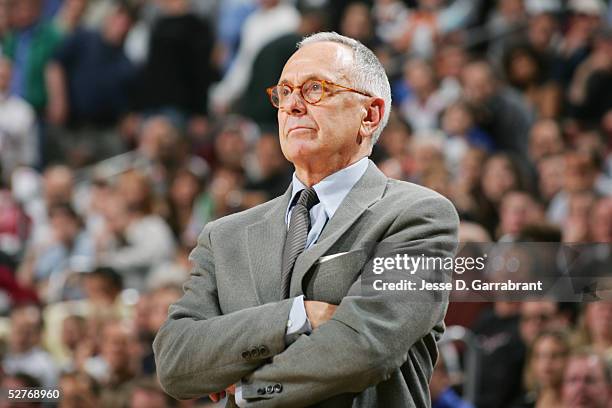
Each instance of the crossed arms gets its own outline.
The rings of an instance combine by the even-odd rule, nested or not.
[[[217,392],[242,381],[242,397],[249,402],[249,407],[288,406],[296,407],[312,404],[343,393],[357,393],[386,379],[406,361],[410,347],[429,332],[443,319],[447,303],[421,299],[419,293],[395,295],[362,296],[360,280],[355,282],[330,319],[307,336],[303,335],[287,347],[285,341],[286,324],[293,299],[286,299],[222,315],[216,286],[215,265],[211,233],[216,223],[209,223],[204,229],[192,257],[195,266],[191,278],[185,286],[185,296],[170,308],[168,321],[161,328],[154,342],[154,350],[161,384],[170,395],[179,398],[193,398]],[[409,205],[391,224],[382,242],[413,248],[415,242],[437,242],[443,256],[452,256],[456,243],[457,215],[449,201],[437,197],[426,197]],[[282,383],[282,391],[263,395],[258,391]]]

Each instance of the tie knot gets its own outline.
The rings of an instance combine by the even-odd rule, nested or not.
[[[298,199],[297,204],[303,206],[309,210],[320,201],[313,187],[306,189],[302,190]]]

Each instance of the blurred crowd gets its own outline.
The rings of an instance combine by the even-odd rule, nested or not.
[[[206,400],[179,402],[165,395],[156,381],[151,341],[166,317],[168,306],[180,297],[191,266],[188,257],[203,226],[211,220],[257,205],[285,192],[293,170],[280,151],[275,111],[264,89],[276,83],[297,42],[309,33],[332,30],[360,41],[375,51],[388,73],[394,98],[391,119],[370,158],[390,177],[417,183],[438,191],[454,203],[461,217],[461,242],[515,242],[610,243],[612,239],[612,4],[602,0],[99,0],[0,0],[0,316],[1,387],[60,386],[62,407],[155,407],[208,405]],[[434,407],[608,407],[612,389],[612,303],[567,304],[543,301],[450,304],[447,325],[462,325],[475,334],[482,351],[476,401],[462,399],[462,378],[444,352],[430,383]]]

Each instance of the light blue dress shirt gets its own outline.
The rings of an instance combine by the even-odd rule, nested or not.
[[[328,176],[313,186],[320,202],[310,209],[311,228],[307,238],[306,249],[310,248],[318,239],[328,220],[332,218],[346,196],[365,172],[370,161],[365,157],[351,165]],[[310,333],[312,329],[308,320],[304,305],[303,295],[295,298],[292,307],[287,324],[286,340],[289,345],[299,334]],[[294,172],[292,182],[292,195],[287,208],[285,219],[288,229],[292,211],[297,199],[297,195],[306,188]]]
[[[310,211],[311,228],[307,237],[306,250],[315,244],[328,220],[332,218],[346,196],[366,171],[370,160],[365,157],[358,161],[328,176],[313,187],[319,199],[319,203],[312,207]],[[287,329],[285,339],[287,344],[292,343],[299,335],[311,333],[312,328],[306,314],[303,295],[294,298],[287,323]],[[285,220],[288,228],[293,207],[297,201],[296,195],[307,187],[297,178],[294,172],[292,182],[292,195],[286,211]],[[236,388],[235,401],[239,407],[247,407],[247,401],[242,398],[242,389],[239,384]]]

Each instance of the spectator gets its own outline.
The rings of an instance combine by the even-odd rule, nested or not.
[[[91,306],[90,314],[91,313],[114,317],[117,315],[121,316],[121,312],[114,312],[112,308],[121,308],[120,304],[121,300],[119,296],[124,286],[122,278],[116,271],[111,268],[105,267],[99,267],[94,270],[83,277],[83,289],[87,301]]]
[[[562,85],[565,87],[571,83],[577,67],[586,59],[590,52],[591,40],[594,33],[601,25],[604,11],[604,4],[599,0],[569,0],[568,7],[570,12],[568,26],[562,40],[558,46],[560,61],[560,77]]]
[[[55,17],[54,21],[58,31],[67,34],[74,32],[78,28],[80,27],[88,5],[89,0],[68,0],[63,2]]]
[[[539,177],[538,182],[538,187],[539,197],[547,206],[553,198],[563,187],[564,158],[563,154],[555,154],[557,155],[546,156],[541,158],[538,163],[536,170]]]
[[[478,198],[480,194],[480,179],[484,162],[487,157],[486,152],[480,149],[471,148],[467,150],[454,177],[454,184],[451,198],[462,217],[474,220],[481,218],[478,213]]]
[[[430,383],[430,389],[432,404],[432,408],[472,408],[473,405],[463,400],[452,387],[452,383],[444,360],[444,353],[442,353],[434,369]]]
[[[584,124],[597,126],[606,112],[612,109],[612,99],[610,95],[612,91],[612,29],[604,28],[596,33],[593,50],[587,59],[578,67],[569,92],[569,100],[575,107],[575,116]]]
[[[529,143],[528,148],[529,158],[532,164],[535,165],[545,156],[559,154],[564,150],[564,143],[559,125],[551,119],[541,119],[534,123],[529,134]]]
[[[50,59],[61,40],[61,35],[52,24],[41,19],[42,0],[9,0],[9,10],[12,30],[5,36],[2,47],[5,54],[14,61],[10,92],[23,98],[32,105],[38,115],[43,115],[47,106],[47,95],[44,72],[46,64]]]
[[[474,114],[468,104],[462,101],[458,101],[451,104],[443,113],[441,123],[441,127],[447,137],[445,144],[445,153],[446,159],[449,169],[453,174],[457,174],[461,162],[465,154],[470,147],[477,148],[490,152],[494,150],[494,145],[489,135],[484,132],[476,125]]]
[[[403,1],[397,0],[375,0],[372,14],[374,18],[376,34],[384,43],[393,44],[406,33],[407,27],[405,23],[408,18],[409,10],[406,6]]]
[[[63,371],[73,371],[76,367],[74,366],[76,354],[79,350],[81,343],[86,336],[87,335],[86,318],[80,315],[74,314],[68,316],[63,320],[61,328],[61,341],[63,348],[63,363],[64,367]],[[63,379],[63,375],[60,379],[60,388]]]
[[[579,350],[571,353],[568,359],[564,373],[562,391],[562,400],[565,406],[577,407],[604,408],[609,406],[610,390],[611,384],[609,363],[600,355],[592,351],[586,350]]]
[[[134,381],[138,373],[138,360],[139,355],[136,351],[137,345],[135,333],[124,324],[118,321],[109,321],[104,326],[102,332],[100,356],[105,365],[106,369],[104,377],[100,379],[101,387],[99,407],[110,408],[127,405],[131,394]]]
[[[476,192],[476,198],[478,205],[478,212],[477,217],[486,228],[495,236],[494,230],[499,220],[499,206],[504,195],[509,191],[523,188],[523,184],[519,168],[517,166],[510,156],[502,153],[498,153],[488,158],[485,163],[482,170],[482,176],[480,182],[480,190]]]
[[[435,70],[439,80],[439,91],[449,100],[459,100],[462,94],[462,89],[460,79],[462,69],[468,61],[468,52],[462,47],[457,45],[449,44],[440,46],[435,56],[434,62]]]
[[[59,408],[93,408],[99,406],[99,396],[100,388],[93,378],[84,373],[76,372],[71,373],[65,373],[60,376],[59,387],[61,391],[61,395],[59,403]]]
[[[26,247],[26,244],[30,236],[31,228],[31,221],[19,203],[15,201],[9,190],[4,189],[0,189],[0,252],[6,256],[14,258],[15,260],[20,259]]]
[[[257,7],[257,0],[228,0],[219,2],[216,21],[216,36],[218,41],[217,45],[220,51],[213,56],[217,66],[225,73],[231,65],[234,59],[240,44],[241,30],[246,19]]]
[[[3,39],[10,29],[9,20],[8,0],[1,0],[0,3],[0,52],[2,51]]]
[[[283,35],[296,30],[299,23],[299,15],[296,9],[285,0],[258,0],[260,7],[247,18],[242,28],[240,45],[233,63],[220,82],[214,89],[212,93],[212,107],[216,113],[227,113],[230,108],[243,93],[252,74],[253,61],[260,50],[271,41]]]
[[[562,223],[562,237],[563,242],[572,243],[583,243],[589,241],[589,215],[596,199],[595,195],[589,191],[584,191],[573,194],[569,197],[567,218]]]
[[[123,152],[122,143],[113,129],[120,117],[128,111],[130,90],[136,77],[136,71],[122,49],[124,41],[136,17],[132,9],[122,3],[115,7],[106,19],[100,32],[80,29],[71,34],[59,48],[47,69],[50,93],[50,122],[57,126],[65,125],[67,129],[58,128],[52,135],[63,160],[76,167]]]
[[[542,406],[549,407],[561,406],[561,391],[563,380],[563,375],[570,350],[570,342],[565,332],[546,330],[538,332],[529,348],[524,378],[525,387],[527,391],[512,407],[517,408],[538,407]]]
[[[560,319],[558,305],[555,301],[543,300],[541,301],[530,301],[521,303],[520,322],[519,327],[521,338],[526,346],[529,347],[534,344],[534,342],[540,333],[553,329],[560,329]]]
[[[550,81],[546,75],[546,71],[545,63],[540,55],[529,45],[518,45],[508,49],[503,59],[504,67],[504,71],[510,85],[521,94],[525,104],[538,116],[542,118],[555,118],[559,113],[561,108],[559,95],[561,91],[557,83]]]
[[[522,229],[527,225],[541,222],[543,217],[543,212],[538,204],[529,193],[522,191],[510,191],[505,193],[500,203],[499,242],[512,242],[517,239]]]
[[[431,130],[437,128],[438,118],[441,113],[452,101],[439,91],[435,73],[432,66],[425,61],[413,59],[408,62],[405,66],[404,73],[404,78],[411,94],[401,102],[400,109],[404,118],[413,126],[415,132]]]
[[[418,0],[416,9],[409,13],[404,24],[407,28],[400,37],[391,43],[396,51],[412,53],[423,58],[431,57],[435,48],[441,37],[459,29],[466,27],[473,17],[473,12],[479,4],[471,1],[455,0],[449,3],[438,0]]]
[[[177,401],[165,394],[155,378],[146,378],[135,383],[131,393],[129,405],[130,408],[168,408],[177,406]]]
[[[181,284],[166,284],[168,285],[158,287],[150,292],[148,316],[147,334],[151,336],[148,342],[144,345],[143,349],[142,366],[146,374],[150,374],[154,375],[156,371],[153,351],[151,346],[152,340],[159,330],[165,321],[168,313],[168,308],[182,296],[183,292],[181,288]]]
[[[612,243],[612,198],[608,197],[604,197],[599,199],[595,202],[589,217],[590,217],[589,226],[589,236],[592,242],[601,243]]]
[[[275,84],[280,76],[285,63],[295,50],[297,44],[303,37],[316,32],[325,31],[327,24],[327,15],[320,9],[307,9],[301,12],[300,23],[296,31],[284,34],[264,45],[254,58],[252,71],[256,75],[251,75],[245,90],[239,102],[238,111],[245,116],[250,118],[263,127],[276,127],[277,111],[268,101],[268,97],[265,93],[266,88]]]
[[[69,204],[55,204],[49,208],[49,220],[53,236],[52,241],[38,248],[33,248],[34,254],[31,254],[30,262],[23,265],[19,272],[22,282],[28,282],[32,285],[37,287],[40,298],[49,302],[81,297],[78,288],[73,282],[73,274],[79,272],[87,272],[92,269],[95,261],[95,251],[93,238],[84,229],[83,221]]]
[[[493,68],[485,61],[474,61],[465,66],[462,73],[462,81],[464,88],[464,95],[466,99],[477,111],[477,122],[485,131],[491,135],[497,147],[524,158],[527,152],[527,142],[528,130],[532,121],[532,117],[524,103],[515,93],[503,87],[494,75]]]
[[[193,13],[188,0],[163,0],[159,2],[161,9],[161,16],[154,24],[150,35],[148,57],[142,76],[140,102],[141,108],[150,113],[161,113],[166,111],[183,120],[196,116],[206,115],[208,90],[211,81],[214,77],[210,60],[214,40],[212,31],[208,23]]]
[[[410,170],[408,174],[409,179],[418,183],[422,183],[425,176],[430,172],[445,168],[444,156],[442,151],[444,140],[443,134],[436,132],[421,133],[419,137],[412,138],[409,143],[408,152],[411,161]]]
[[[526,10],[523,0],[502,0],[496,3],[496,7],[489,17],[485,27],[491,42],[488,46],[490,59],[493,60],[499,60],[506,50],[509,44],[516,42],[520,37],[521,30],[524,29],[526,20]]]
[[[221,129],[216,135],[214,142],[214,148],[216,163],[217,166],[221,167],[242,173],[245,169],[245,160],[250,147],[250,144],[254,139],[253,135],[248,133],[247,128],[250,125],[238,117],[233,117],[222,123]]]
[[[608,355],[612,352],[612,303],[608,302],[594,302],[584,304],[582,317],[577,330],[574,336],[574,343],[579,347],[590,347],[596,351]]]
[[[31,305],[17,306],[11,311],[10,318],[10,324],[11,326],[7,352],[3,360],[3,370],[8,374],[26,373],[34,378],[44,387],[53,387],[57,385],[58,375],[57,369],[50,355],[41,348],[41,336],[43,329],[43,321],[41,311],[37,306]]]
[[[543,63],[544,71],[544,78],[559,83],[559,74],[560,64],[558,52],[556,47],[561,39],[560,26],[557,16],[561,10],[561,2],[556,0],[552,0],[547,2],[531,1],[526,3],[529,15],[527,31],[525,37],[522,41],[530,46],[539,56]],[[558,99],[561,95],[556,95]]]
[[[25,211],[32,220],[33,226],[31,241],[31,246],[36,247],[47,244],[53,240],[53,236],[49,220],[49,209],[56,204],[63,204],[72,203],[75,183],[73,170],[69,166],[57,164],[47,167],[42,174],[42,178],[40,181],[37,174],[27,174],[26,177],[32,177],[32,180],[23,180],[24,184],[32,184],[34,198],[24,193],[23,202],[23,206]]]
[[[99,263],[115,268],[124,278],[127,286],[140,290],[144,289],[146,279],[151,267],[156,264],[171,259],[175,246],[171,230],[161,217],[151,213],[152,204],[147,185],[148,181],[137,173],[128,173],[122,177],[121,193],[133,191],[130,196],[125,198],[121,195],[116,195],[106,208],[105,217],[108,228],[107,235],[103,237],[100,243],[102,250],[99,254]]]
[[[600,171],[598,167],[596,156],[585,152],[578,152],[570,151],[565,154],[565,158],[563,179],[564,181],[562,190],[557,193],[552,200],[548,208],[547,216],[550,221],[559,224],[566,218],[569,212],[569,202],[571,197],[581,193],[594,191],[595,183]]]
[[[45,308],[44,319],[47,325],[45,336],[45,343],[56,360],[65,368],[79,370],[85,369],[97,375],[102,371],[103,367],[93,364],[87,360],[95,350],[100,335],[98,326],[109,319],[119,319],[128,316],[128,306],[119,295],[124,287],[121,278],[116,271],[106,267],[99,267],[90,272],[79,276],[79,283],[84,299],[51,303]],[[78,345],[75,349],[71,351],[69,342],[64,341],[64,321],[75,316],[82,316],[85,320],[85,335],[80,338]]]
[[[370,8],[365,2],[352,2],[345,8],[340,22],[339,33],[346,36],[356,39],[372,50],[376,50],[378,44],[378,40],[375,35],[372,19],[370,15]]]
[[[152,182],[155,190],[163,194],[168,191],[171,176],[170,174],[178,164],[176,156],[176,148],[180,139],[180,135],[177,128],[168,117],[160,115],[147,118],[142,124],[138,137],[136,156],[130,165],[138,169],[148,176]]]
[[[491,310],[485,310],[473,327],[474,333],[478,336],[482,349],[483,354],[480,362],[481,372],[488,373],[480,377],[478,384],[476,406],[481,407],[505,407],[510,405],[519,395],[521,388],[520,379],[524,364],[525,348],[520,338],[518,327],[520,303],[516,303],[497,301]]]
[[[21,165],[35,167],[38,163],[38,151],[36,131],[36,121],[35,114],[32,108],[25,100],[8,92],[12,76],[12,64],[8,59],[0,55],[0,164],[2,168],[3,182],[7,182],[10,178],[13,171],[17,166]]]
[[[169,193],[169,211],[168,223],[173,232],[176,241],[185,244],[186,246],[193,247],[203,226],[212,219],[213,205],[211,197],[204,190],[205,181],[202,174],[188,168],[182,168],[174,173]]]
[[[248,178],[244,189],[251,194],[255,194],[259,193],[259,197],[252,198],[260,202],[264,202],[283,194],[290,182],[291,178],[291,173],[289,164],[283,155],[278,139],[277,135],[269,133],[264,133],[259,139],[255,147],[255,155],[257,163],[257,174]],[[248,206],[254,206],[258,202],[253,200],[253,204],[248,203]]]

